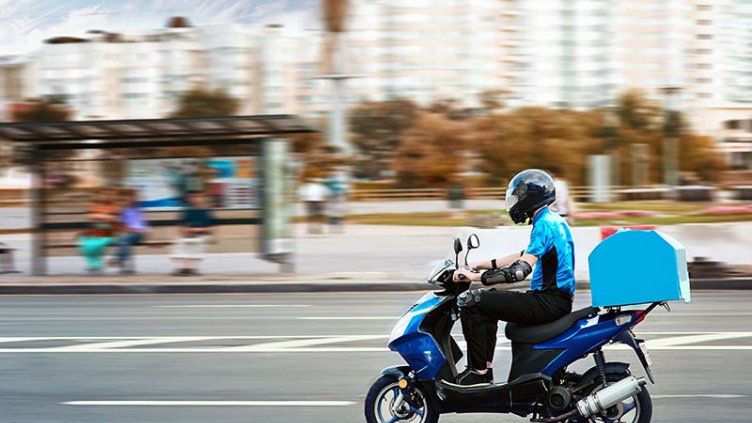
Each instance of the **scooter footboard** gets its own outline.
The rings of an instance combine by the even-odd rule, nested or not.
[[[479,387],[461,387],[445,384],[440,381],[436,381],[436,393],[441,402],[443,413],[453,412],[460,413],[482,412],[499,413],[507,413],[512,412],[518,414],[525,415],[529,413],[530,405],[546,394],[550,388],[551,383],[549,377],[541,374],[535,374],[510,383]]]

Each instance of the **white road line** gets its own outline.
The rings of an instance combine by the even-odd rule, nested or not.
[[[182,406],[206,406],[215,407],[219,406],[246,407],[262,406],[281,407],[337,407],[354,405],[356,402],[346,401],[191,401],[187,400],[169,401],[139,401],[117,400],[109,400],[107,401],[74,401],[62,402],[63,405],[78,406]]]
[[[295,319],[302,320],[384,320],[395,321],[400,319],[400,317],[392,316],[311,316],[309,317],[298,317]]]
[[[198,304],[196,305],[165,305],[151,306],[154,308],[288,308],[311,307],[311,305],[299,304],[229,304],[225,305],[215,304],[208,304],[204,305]]]
[[[81,348],[67,350],[60,348],[10,348],[0,349],[0,354],[55,353],[168,353],[173,354],[184,353],[276,353],[294,354],[299,353],[377,353],[389,352],[389,348],[383,347],[315,347],[293,348],[258,348],[236,349],[225,347],[141,348],[87,348],[81,345]],[[683,351],[752,351],[752,346],[743,346],[723,345],[721,346],[681,346],[652,348],[651,351],[662,350],[670,351],[674,350]],[[631,350],[631,348],[621,345],[608,345],[603,348],[609,350]],[[512,347],[497,347],[495,351],[509,351]]]
[[[366,335],[362,336],[344,336],[327,338],[307,339],[275,342],[235,347],[227,347],[226,351],[236,351],[259,352],[263,351],[274,352],[283,351],[293,349],[297,349],[319,345],[333,344],[367,340],[384,339],[384,335]]]
[[[746,398],[746,395],[728,394],[688,394],[686,395],[678,394],[676,395],[651,395],[651,399],[659,399],[682,398],[702,398],[721,399],[725,399]]]
[[[171,337],[167,338],[160,338],[142,339],[115,341],[95,343],[49,348],[49,352],[71,352],[87,350],[88,351],[97,349],[104,350],[106,349],[121,348],[169,343],[184,342],[194,342],[207,340],[207,338],[201,337]]]
[[[716,333],[696,335],[681,336],[677,336],[665,338],[648,340],[646,343],[648,348],[654,348],[693,344],[712,341],[734,339],[748,337],[752,336],[752,333],[748,332],[723,332],[721,333]]]

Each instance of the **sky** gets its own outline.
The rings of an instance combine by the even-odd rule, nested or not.
[[[87,30],[97,29],[112,32],[139,33],[163,27],[168,18],[174,16],[183,16],[188,18],[194,26],[234,23],[251,26],[279,23],[292,28],[302,30],[314,25],[319,5],[317,0],[96,0],[0,0],[0,56],[28,53],[38,49],[45,39],[56,36],[84,36]]]

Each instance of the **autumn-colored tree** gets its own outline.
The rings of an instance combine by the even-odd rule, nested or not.
[[[692,173],[707,181],[715,181],[720,177],[720,173],[725,167],[723,160],[711,139],[693,133],[685,116],[681,112],[665,110],[655,101],[649,99],[644,92],[632,90],[624,93],[618,98],[615,112],[618,124],[615,136],[617,140],[616,153],[619,157],[621,181],[632,183],[631,172],[634,158],[633,153],[635,144],[642,144],[648,147],[647,161],[649,172],[648,179],[650,183],[663,183],[663,160],[665,137],[674,136],[678,138],[680,170],[685,173]]]
[[[337,147],[327,144],[324,134],[320,132],[315,132],[295,135],[291,137],[292,143],[292,149],[297,158],[301,162],[303,167],[300,173],[301,179],[316,178],[323,178],[329,176],[331,172],[349,162],[349,158],[342,154]]]
[[[370,178],[378,178],[383,176],[383,171],[389,168],[392,158],[401,138],[403,131],[412,125],[419,107],[410,100],[402,99],[395,99],[382,102],[365,102],[352,109],[349,113],[353,144],[357,147],[358,156],[355,171],[356,176]]]
[[[31,100],[28,105],[13,112],[12,120],[19,122],[31,122],[44,123],[66,121],[69,119],[71,111],[60,100],[52,99],[42,99],[40,100]],[[30,145],[21,143],[15,143],[10,147],[6,145],[3,150],[11,154],[3,154],[3,159],[0,159],[0,165],[5,166],[13,164],[25,166],[29,164],[32,152]],[[68,150],[55,150],[47,153],[48,160],[69,158],[72,154],[72,151]]]
[[[239,106],[238,101],[221,90],[209,90],[198,88],[188,91],[179,98],[177,110],[171,114],[170,117],[179,118],[211,117],[235,115]]]
[[[485,114],[498,112],[506,106],[506,101],[510,93],[508,89],[496,88],[494,89],[490,89],[483,91],[478,94],[478,100],[482,107],[482,109]]]
[[[682,135],[679,139],[679,143],[681,147],[679,150],[679,166],[681,171],[685,173],[693,173],[699,180],[696,182],[718,182],[724,169],[728,168],[714,141],[712,138],[689,133]]]
[[[70,116],[70,111],[60,100],[43,99],[45,100],[36,100],[32,101],[29,107],[21,108],[15,111],[12,116],[14,121],[21,122],[52,122],[67,121]]]
[[[393,166],[399,185],[403,187],[430,186],[445,185],[456,173],[466,170],[463,166],[466,160],[465,124],[450,119],[446,116],[441,114],[422,111],[418,113],[415,123],[408,129],[404,133],[394,159]]]
[[[505,184],[512,175],[526,168],[545,168],[551,164],[555,164],[562,169],[565,176],[575,185],[584,182],[586,156],[600,149],[600,141],[593,134],[593,127],[598,119],[590,112],[578,112],[537,107],[525,107],[501,114],[481,117],[475,120],[471,139],[481,158],[481,169],[489,175],[491,184]]]

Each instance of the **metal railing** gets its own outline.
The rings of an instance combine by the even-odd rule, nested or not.
[[[411,200],[445,200],[448,196],[446,190],[437,188],[426,188],[422,189],[370,189],[354,190],[351,194],[350,198],[354,201],[388,201]],[[501,187],[478,187],[465,190],[464,194],[464,198],[469,199],[491,199],[504,200],[505,196],[505,189]],[[588,201],[594,193],[594,189],[590,187],[570,187],[570,194],[575,201]],[[632,190],[639,191],[646,193],[657,192],[655,188],[634,189],[634,187],[618,186],[614,186],[610,189],[615,193],[618,198],[623,197],[622,193],[628,192]]]

